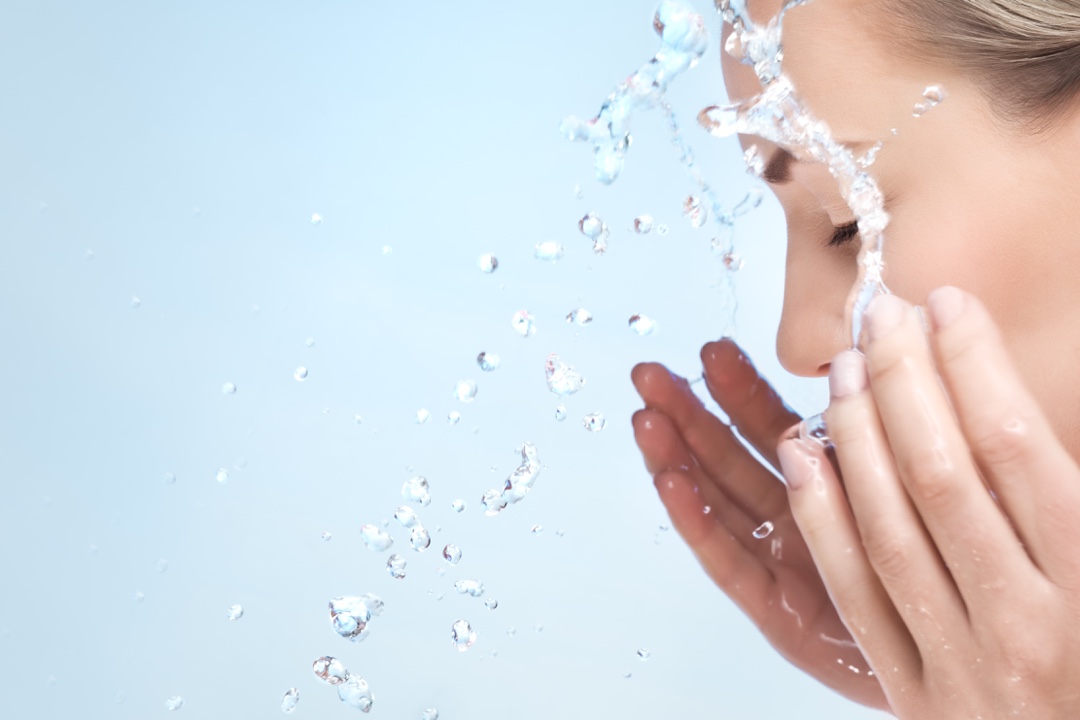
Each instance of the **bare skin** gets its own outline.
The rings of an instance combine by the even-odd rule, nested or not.
[[[1071,361],[1080,342],[1080,315],[1062,310],[1080,305],[1080,242],[1079,164],[1080,120],[1071,115],[1039,138],[1026,137],[995,119],[973,79],[901,58],[883,37],[871,2],[816,0],[789,14],[785,29],[785,67],[807,105],[843,140],[862,145],[888,139],[875,169],[893,219],[887,235],[885,279],[896,296],[872,303],[860,352],[849,352],[843,303],[854,279],[856,243],[830,248],[832,229],[853,219],[823,167],[796,163],[787,182],[772,184],[788,218],[787,281],[777,352],[788,371],[807,376],[830,376],[833,398],[826,415],[836,454],[827,458],[821,445],[784,438],[799,418],[788,409],[729,339],[706,345],[701,353],[707,387],[741,434],[769,463],[763,467],[723,423],[704,408],[682,380],[655,363],[637,366],[632,378],[647,407],[634,417],[635,436],[669,515],[710,576],[754,620],[771,643],[790,661],[856,702],[892,711],[899,718],[1080,718],[1080,559],[1073,549],[1080,540],[1080,438],[1074,417],[1080,389]],[[751,71],[724,59],[729,95],[739,100],[761,90]],[[923,87],[936,82],[948,87],[948,101],[916,122],[909,111]],[[776,529],[765,539],[754,538],[754,529],[768,520]],[[742,138],[769,155],[777,149],[759,138]],[[911,305],[927,306],[928,331]],[[775,3],[762,0],[754,12],[775,12]]]

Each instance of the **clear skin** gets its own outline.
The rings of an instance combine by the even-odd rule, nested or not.
[[[706,410],[684,381],[656,363],[635,367],[632,380],[647,406],[633,418],[636,439],[671,519],[714,582],[737,603],[785,658],[852,700],[910,719],[1080,718],[1080,503],[1080,439],[1075,412],[1080,393],[1073,362],[1080,337],[1080,282],[1080,202],[1080,115],[1069,114],[1039,137],[996,119],[975,82],[946,66],[916,61],[893,45],[879,10],[864,0],[816,0],[789,13],[785,26],[785,69],[810,111],[828,123],[835,137],[861,149],[886,140],[873,171],[887,199],[886,281],[895,296],[871,303],[859,352],[852,352],[843,308],[855,277],[856,241],[830,248],[833,231],[853,219],[824,167],[796,163],[788,182],[771,185],[787,214],[788,244],[784,310],[776,346],[784,367],[800,376],[829,377],[833,396],[826,417],[836,452],[790,437],[798,420],[730,339],[707,344],[701,351],[707,388],[732,421],[729,427]],[[729,97],[740,100],[761,91],[751,70],[723,58]],[[949,99],[918,120],[911,108],[930,83],[946,87]],[[751,8],[758,19],[778,11],[776,0],[762,0]],[[741,446],[732,427],[768,461],[763,466]],[[752,531],[767,519],[776,526],[769,538],[755,539]],[[745,138],[769,157],[777,148],[759,138]]]

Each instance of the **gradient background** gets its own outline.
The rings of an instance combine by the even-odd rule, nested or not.
[[[299,718],[356,717],[309,669],[314,658],[331,653],[369,681],[377,698],[371,717],[412,718],[434,705],[442,718],[873,718],[785,664],[704,575],[667,522],[632,440],[628,417],[640,405],[627,378],[633,363],[653,358],[691,376],[701,371],[696,351],[725,324],[708,227],[695,231],[681,216],[681,200],[691,191],[657,112],[638,119],[627,171],[610,189],[592,181],[590,150],[558,137],[563,115],[591,116],[614,85],[660,46],[649,24],[656,0],[560,0],[544,3],[122,1],[99,3],[11,0],[0,6],[0,693],[3,718],[169,718],[163,701],[177,693],[187,702],[176,718],[278,718],[282,693],[300,688]],[[815,413],[826,401],[821,383],[798,382],[778,369],[773,349],[783,271],[783,218],[772,197],[739,224],[739,339],[799,410]],[[691,122],[699,108],[723,100],[715,40],[708,58],[670,93],[704,170],[729,205],[750,188],[736,143],[711,140]],[[393,520],[394,549],[408,560],[407,578],[396,582],[359,540],[359,525],[392,517],[402,482],[416,473],[430,478],[434,502],[419,513],[434,536],[431,550],[417,555]],[[478,498],[513,470],[525,440],[536,443],[545,468],[529,498],[493,519],[481,514]],[[353,645],[332,634],[325,607],[331,595],[377,592],[388,605],[364,644]],[[559,424],[542,375],[543,358],[554,350],[589,381]],[[609,253],[596,257],[575,224],[592,209],[612,227]],[[449,642],[450,625],[468,618],[480,636],[472,650],[458,654]],[[482,579],[498,610],[452,590],[460,578]],[[514,334],[509,317],[523,307],[535,313],[539,332],[525,341]],[[672,227],[669,235],[634,236],[629,223],[643,212]],[[566,244],[566,258],[555,264],[533,259],[533,245],[550,238]],[[644,339],[627,330],[627,317],[641,311],[659,321],[660,332]],[[440,576],[440,548],[449,541],[463,548],[463,562]],[[480,385],[476,401],[465,406],[451,396],[455,382],[468,377]],[[474,362],[480,350],[501,354],[501,370],[482,374]],[[593,311],[591,327],[569,326],[562,317],[578,305]],[[604,432],[587,434],[580,417],[596,410],[607,416]],[[480,253],[495,252],[502,264],[492,276],[477,270]],[[233,602],[247,611],[238,623],[224,617]],[[694,4],[717,28],[710,1]],[[433,414],[426,426],[413,421],[421,406]],[[460,496],[470,504],[460,516],[449,505]],[[301,364],[311,373],[303,384],[292,378]]]

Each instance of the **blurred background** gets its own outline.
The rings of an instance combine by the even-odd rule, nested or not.
[[[98,3],[10,0],[0,6],[0,615],[0,692],[3,718],[135,720],[169,715],[168,699],[183,698],[177,718],[277,718],[285,691],[299,689],[295,718],[357,718],[311,670],[314,659],[331,654],[369,682],[376,699],[370,717],[417,718],[430,707],[444,720],[561,717],[876,718],[788,666],[707,578],[669,524],[632,440],[629,418],[640,405],[628,379],[634,363],[655,359],[690,377],[700,374],[698,349],[726,326],[721,264],[709,249],[713,225],[695,229],[681,213],[692,191],[659,112],[639,116],[624,176],[608,188],[593,179],[590,149],[558,135],[564,115],[594,116],[607,93],[660,47],[651,25],[656,0],[557,0],[544,4],[120,0]],[[813,414],[826,403],[822,384],[791,379],[778,367],[772,347],[782,298],[783,218],[772,196],[738,223],[737,338],[798,410]],[[707,60],[673,85],[670,97],[703,170],[728,207],[753,187],[736,142],[711,139],[692,120],[700,108],[724,100],[712,2],[694,0],[714,34]],[[535,443],[544,469],[530,495],[494,518],[483,515],[479,499],[517,467],[523,442]],[[386,602],[365,643],[351,644],[331,631],[326,605],[331,597],[371,592]],[[417,553],[393,516],[404,481],[421,474],[430,481],[432,503],[416,509],[432,536],[431,548]],[[555,351],[588,381],[559,422],[542,366]],[[576,225],[591,210],[610,227],[609,252],[597,256]],[[395,545],[383,554],[365,548],[359,527],[383,522]],[[467,652],[455,651],[449,632],[459,618],[469,621],[478,638]],[[519,309],[535,316],[536,335],[522,339],[510,322]],[[534,258],[534,245],[560,242],[566,255],[554,263]],[[659,328],[645,337],[627,328],[634,314],[647,314]],[[644,213],[670,230],[638,235],[630,227]],[[406,560],[405,578],[393,579],[384,567],[391,552]],[[455,592],[456,580],[483,581],[481,598]],[[475,401],[454,397],[460,380],[476,382]],[[493,373],[477,367],[480,351],[502,358]],[[477,259],[488,252],[499,258],[496,272],[482,273]],[[585,327],[564,320],[577,307],[595,318]],[[463,551],[456,567],[440,557],[447,542]],[[591,412],[607,420],[599,433],[582,427]]]

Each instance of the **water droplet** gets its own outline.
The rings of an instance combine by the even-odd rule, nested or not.
[[[608,248],[608,241],[610,234],[606,226],[605,225],[603,230],[599,237],[593,242],[593,252],[598,255],[602,255],[605,254]]]
[[[657,233],[661,236],[666,236],[669,232],[669,227],[665,224],[659,224],[656,229]]]
[[[85,253],[85,259],[88,261],[92,261],[95,257],[95,253],[91,250],[93,249],[87,249]]]
[[[731,272],[738,272],[744,265],[744,261],[741,256],[733,252],[728,252],[721,256],[722,263],[727,270]]]
[[[455,589],[460,594],[467,594],[473,597],[480,597],[484,592],[484,587],[482,582],[470,578],[465,580],[460,580],[455,582]]]
[[[455,386],[454,395],[456,399],[464,403],[471,403],[475,399],[477,392],[477,386],[475,382],[471,380],[460,380]]]
[[[488,253],[480,256],[478,263],[479,267],[484,273],[491,274],[499,267],[499,261],[495,255]]]
[[[654,224],[653,216],[648,215],[641,215],[634,219],[633,228],[636,233],[640,235],[644,235],[648,234],[652,231]]]
[[[502,491],[498,489],[491,489],[484,493],[481,499],[481,503],[486,515],[493,516],[497,514],[507,507],[508,501],[503,495]]]
[[[431,540],[429,532],[422,526],[418,526],[413,528],[410,534],[410,544],[413,549],[418,552],[422,552],[430,546]]]
[[[237,386],[230,382],[223,384],[221,389],[223,394],[230,395],[235,394],[237,390]]]
[[[374,595],[369,593],[362,596],[333,597],[329,602],[330,619],[332,627],[338,635],[353,642],[360,642],[366,639],[369,632],[369,624],[372,618],[382,614],[384,606],[383,600]]]
[[[481,352],[477,357],[477,363],[481,370],[485,372],[492,372],[498,369],[501,364],[501,359],[497,354],[485,352]]]
[[[774,524],[770,521],[766,521],[753,531],[754,538],[759,539],[764,539],[771,535],[774,530]]]
[[[749,147],[744,154],[744,161],[747,166],[747,172],[755,177],[762,178],[765,168],[765,159],[759,149],[758,145],[754,144]],[[731,37],[734,37],[734,32]]]
[[[485,601],[485,605],[488,609],[493,610],[498,608],[499,604],[497,600],[493,598],[490,598]]]
[[[632,672],[627,672],[623,674],[624,679],[628,679],[632,678]]]
[[[397,554],[392,554],[388,560],[386,566],[388,572],[394,579],[401,579],[405,577],[406,561],[403,557]]]
[[[462,553],[459,547],[453,544],[447,544],[444,548],[442,554],[447,563],[453,566],[458,564],[462,556]]]
[[[141,307],[142,303],[141,299],[137,296],[133,296],[130,302],[130,304],[133,309],[137,309]]]
[[[584,427],[590,432],[597,433],[604,429],[606,422],[604,416],[600,413],[592,413],[585,416],[583,420]]]
[[[858,166],[863,169],[869,169],[876,161],[878,156],[884,145],[883,142],[879,141],[874,145],[862,156],[857,159]]]
[[[600,238],[605,229],[605,226],[602,220],[591,212],[581,218],[578,224],[581,234],[587,238],[595,242]]]
[[[534,255],[536,259],[547,261],[556,261],[562,259],[565,253],[564,247],[560,244],[554,241],[544,241],[536,244],[534,250]]]
[[[284,695],[281,702],[281,709],[283,713],[289,714],[293,713],[296,708],[299,701],[299,690],[295,687],[289,689]]]
[[[707,514],[705,515],[711,514],[712,510],[711,506],[707,505],[706,504],[703,508],[703,514]]]
[[[329,542],[332,538],[332,533],[328,531],[326,531],[321,534],[321,539],[325,542]]]
[[[439,716],[439,711],[435,708],[428,708],[423,711],[422,716],[422,720],[438,720]]]
[[[576,184],[574,187],[573,192],[574,197],[579,200],[584,198],[584,193],[580,184]]]
[[[573,324],[575,323],[580,326],[584,326],[589,324],[594,320],[592,315],[586,308],[578,308],[571,311],[566,317],[566,322]]]
[[[313,213],[310,218],[311,225],[317,226],[321,225],[323,219],[320,213]]]
[[[455,512],[460,513],[464,511],[467,507],[466,502],[462,499],[457,499],[452,502],[451,507]]]
[[[923,100],[915,105],[913,111],[913,116],[917,118],[922,116],[927,112],[943,102],[946,97],[946,93],[942,87],[937,85],[927,86],[922,94]]]
[[[458,620],[453,623],[451,637],[454,645],[458,651],[463,652],[472,647],[477,639],[477,635],[473,630],[470,624],[464,620]]]
[[[362,526],[360,531],[362,540],[369,549],[376,552],[383,552],[389,549],[393,544],[392,538],[385,532],[381,530],[378,526],[370,524],[366,524]]]
[[[163,483],[167,485],[171,485],[175,484],[177,479],[175,474],[170,472],[166,472],[163,477]]]
[[[136,603],[142,603],[145,599],[145,595],[141,591],[137,591],[134,595],[134,599]]]
[[[96,555],[98,553],[99,549],[97,545],[95,544],[90,544],[88,548],[88,554],[92,555]]]
[[[521,310],[513,314],[512,321],[512,325],[515,331],[523,337],[529,337],[535,334],[536,330],[535,320],[531,313],[525,310]]]
[[[348,706],[366,713],[370,712],[374,698],[367,682],[359,676],[351,675],[346,681],[338,686],[338,695],[340,700]]]
[[[567,409],[565,405],[561,404],[556,407],[555,418],[557,421],[561,422],[565,420],[567,416]]]
[[[236,621],[242,618],[244,614],[244,610],[242,606],[238,604],[234,604],[229,607],[227,611],[227,619],[230,621]]]
[[[430,416],[430,412],[426,409],[421,409],[416,412],[415,416],[415,420],[417,424],[425,424],[429,420]]]
[[[534,535],[541,535],[544,529],[542,525],[536,524],[531,527],[531,533]]]
[[[512,626],[509,626],[506,631],[507,635],[512,637],[512,636],[516,635],[516,627]]]
[[[165,704],[166,709],[170,711],[175,711],[180,710],[184,704],[184,698],[176,694],[176,696],[172,696],[166,699]]]
[[[419,519],[415,512],[412,508],[403,505],[398,507],[395,511],[394,516],[403,527],[407,528],[411,528],[415,526],[419,523]]]
[[[383,256],[388,256],[392,255],[393,251],[392,247],[388,245],[384,245],[381,250]]]
[[[354,422],[359,425],[364,423],[363,417],[359,414],[354,414]]]
[[[643,648],[638,650],[636,654],[638,658],[642,661],[647,661],[651,656],[651,652],[648,650]]]
[[[460,413],[456,411],[451,411],[447,417],[447,421],[449,425],[453,426],[457,425],[460,421],[462,417]]]
[[[547,386],[549,391],[561,397],[572,395],[581,390],[585,384],[585,380],[571,367],[562,361],[557,354],[551,353],[545,361],[545,371]]]
[[[542,633],[544,629],[544,627],[542,623],[538,623],[534,625],[534,631],[537,633]]]
[[[156,568],[158,573],[165,573],[169,568],[169,562],[165,559],[160,559],[157,561]]]
[[[294,378],[299,382],[304,381],[308,376],[308,371],[306,367],[301,366],[296,369],[294,373]]]
[[[699,228],[703,226],[708,218],[708,208],[703,204],[698,196],[692,195],[684,199],[683,208],[684,214],[689,221],[692,227]]]
[[[418,503],[422,506],[428,506],[431,501],[429,481],[424,477],[420,476],[416,476],[404,482],[401,491],[402,496],[406,501]]]
[[[648,336],[654,333],[657,328],[657,323],[647,316],[639,314],[635,314],[629,319],[628,323],[631,330],[640,336]]]

